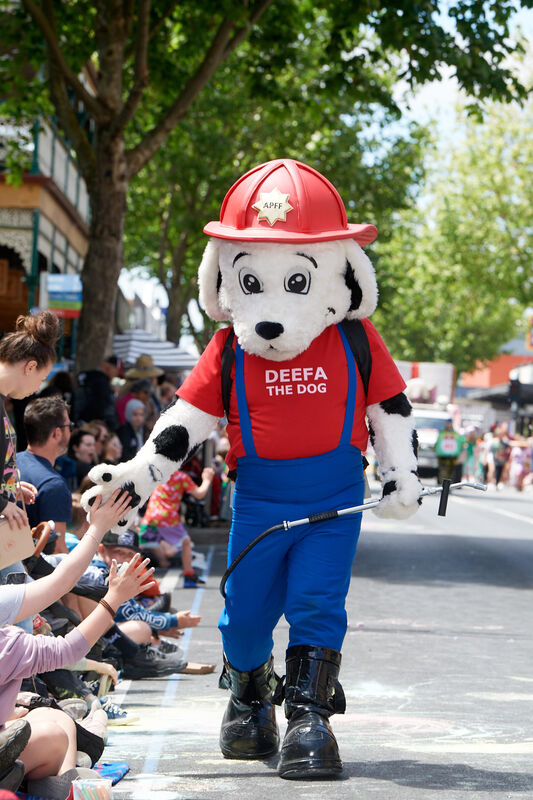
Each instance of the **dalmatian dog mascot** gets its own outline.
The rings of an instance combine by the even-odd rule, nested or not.
[[[234,353],[228,411],[229,469],[237,471],[228,558],[230,563],[260,532],[277,523],[363,503],[364,491],[363,457],[369,434],[379,462],[383,485],[382,499],[374,511],[383,517],[407,518],[417,510],[422,488],[417,476],[416,438],[404,382],[376,329],[368,319],[377,305],[377,287],[372,265],[360,246],[373,242],[378,232],[372,224],[348,224],[343,202],[330,181],[310,167],[294,160],[280,159],[258,166],[240,178],[227,193],[219,219],[203,229],[210,237],[199,270],[200,301],[213,319],[233,324],[218,331],[177,393],[177,401],[160,416],[149,439],[133,460],[117,466],[99,465],[89,473],[96,485],[83,496],[86,509],[98,493],[106,497],[119,486],[131,492],[133,508],[123,526],[159,483],[164,482],[213,430],[225,413],[221,385],[221,355],[229,336]],[[228,578],[226,604],[219,621],[224,650],[224,666],[219,685],[232,691],[220,733],[221,751],[229,759],[266,759],[279,751],[279,736],[273,704],[284,700],[288,726],[281,750],[278,774],[289,779],[337,776],[343,767],[329,717],[345,710],[345,699],[338,678],[347,623],[345,603],[359,532],[361,514],[302,526],[263,538]],[[366,391],[341,322],[360,319],[367,337],[372,365]],[[274,628],[283,614],[291,627],[284,679],[275,676],[272,653]]]

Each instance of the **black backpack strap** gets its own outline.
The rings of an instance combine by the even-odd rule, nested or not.
[[[229,332],[222,351],[221,360],[221,386],[223,407],[227,419],[229,415],[232,384],[231,371],[235,358],[235,352],[233,348],[234,331],[233,326]]]
[[[364,327],[360,319],[352,320],[344,319],[340,324],[347,338],[351,350],[355,359],[362,382],[364,387],[365,395],[368,395],[368,389],[372,365],[372,360],[368,338]]]

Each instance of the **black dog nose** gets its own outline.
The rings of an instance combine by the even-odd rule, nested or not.
[[[283,333],[284,329],[280,323],[265,321],[263,321],[256,324],[255,329],[256,333],[263,338],[267,340],[271,340],[274,339]]]

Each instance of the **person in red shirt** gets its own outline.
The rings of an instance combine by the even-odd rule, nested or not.
[[[151,495],[140,526],[140,536],[142,541],[156,544],[154,551],[162,569],[167,567],[180,552],[184,579],[184,588],[193,588],[199,583],[206,583],[196,575],[192,563],[192,545],[190,537],[181,520],[180,506],[183,495],[187,493],[200,500],[205,497],[215,474],[213,468],[204,468],[201,475],[202,481],[200,485],[196,484],[188,474],[180,470],[175,471],[166,483],[157,487]]]
[[[227,414],[230,449],[226,460],[236,478],[228,556],[230,564],[262,531],[283,521],[314,517],[313,523],[266,535],[239,563],[227,580],[225,606],[219,620],[224,650],[224,668],[219,685],[231,692],[220,730],[220,748],[226,758],[263,759],[276,753],[280,744],[273,700],[284,702],[288,723],[277,772],[285,779],[337,776],[343,768],[329,716],[345,711],[344,695],[338,679],[347,624],[345,604],[360,527],[360,516],[323,517],[321,512],[360,505],[364,497],[363,452],[370,436],[382,475],[383,494],[375,513],[403,519],[417,511],[421,487],[417,476],[416,437],[404,383],[384,343],[368,319],[377,304],[377,287],[373,267],[361,248],[377,237],[374,225],[348,223],[342,200],[330,182],[309,166],[289,159],[279,159],[256,167],[238,180],[225,197],[218,220],[203,229],[210,236],[199,271],[200,301],[214,321],[232,320],[232,328],[218,331],[177,393],[177,402],[163,413],[144,448],[129,465],[94,468],[90,478],[100,485],[88,493],[86,501],[119,485],[128,485],[137,504],[215,429],[220,417]],[[278,684],[272,661],[273,631],[282,615],[290,625],[285,678]],[[369,374],[360,374],[349,337],[355,326],[368,343]],[[231,392],[222,386],[223,362],[231,364]]]

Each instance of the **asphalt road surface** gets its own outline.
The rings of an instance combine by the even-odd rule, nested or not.
[[[350,627],[344,644],[341,677],[347,700],[346,715],[332,717],[345,767],[343,776],[335,781],[284,781],[276,773],[277,758],[264,762],[225,761],[218,749],[218,728],[229,695],[217,688],[222,653],[216,624],[222,603],[217,587],[225,565],[225,534],[212,528],[195,547],[206,553],[208,578],[205,588],[184,590],[176,570],[165,573],[163,585],[173,591],[174,604],[178,609],[192,608],[203,616],[200,626],[181,639],[189,660],[217,663],[217,672],[207,676],[178,675],[163,679],[121,682],[114,697],[140,716],[138,724],[111,729],[105,760],[129,762],[131,771],[114,789],[114,797],[136,800],[206,800],[238,795],[243,800],[320,800],[325,797],[400,800],[473,800],[533,797],[533,495],[508,490],[485,493],[466,490],[450,500],[446,518],[437,517],[438,498],[426,498],[418,514],[405,522],[383,521],[366,511],[347,604]],[[288,630],[283,619],[276,630],[275,658],[278,673],[282,674]],[[278,718],[282,732],[286,724],[280,708]]]

